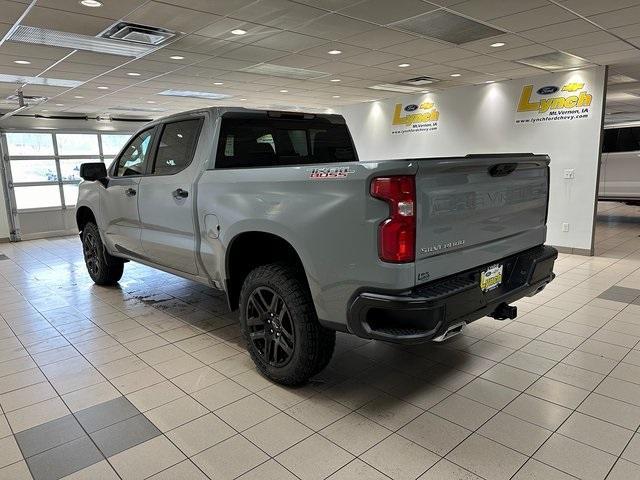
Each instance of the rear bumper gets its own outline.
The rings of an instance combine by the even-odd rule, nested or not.
[[[450,326],[463,322],[469,323],[494,312],[500,304],[513,302],[525,296],[531,296],[539,292],[554,278],[553,267],[558,252],[550,246],[539,246],[476,268],[418,286],[409,291],[397,292],[385,292],[363,289],[352,298],[347,311],[349,331],[363,338],[383,340],[402,343],[421,343],[442,335]],[[500,286],[489,292],[483,292],[479,285],[480,272],[497,263],[503,264],[503,280]]]

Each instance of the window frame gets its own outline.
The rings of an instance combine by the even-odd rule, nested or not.
[[[109,177],[113,179],[136,178],[142,177],[148,174],[151,157],[153,153],[155,144],[157,140],[157,133],[158,125],[153,125],[134,133],[129,140],[123,147],[120,152],[116,155],[108,173]],[[135,175],[118,176],[117,174],[119,164],[122,157],[131,144],[140,136],[148,131],[152,131],[152,135],[148,153],[142,173]]]
[[[152,146],[152,160],[149,164],[149,167],[146,171],[146,176],[153,177],[162,177],[175,175],[187,169],[193,162],[203,128],[205,117],[204,115],[194,115],[180,118],[172,118],[168,121],[164,121],[157,125],[156,138]],[[189,153],[189,161],[181,169],[171,173],[158,174],[154,173],[159,149],[161,140],[167,125],[191,120],[198,120],[195,141],[193,144]]]

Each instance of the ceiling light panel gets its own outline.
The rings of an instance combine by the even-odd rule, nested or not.
[[[232,96],[224,94],[214,92],[196,91],[184,90],[168,89],[158,93],[159,95],[168,96],[182,97],[195,98],[199,98],[213,100],[217,100],[229,98]]]
[[[408,31],[429,37],[460,45],[466,43],[488,38],[504,34],[505,32],[444,10],[438,10],[397,22],[392,26]]]
[[[544,54],[525,58],[517,60],[517,62],[546,70],[562,70],[570,68],[582,67],[589,65],[588,61],[580,57],[561,52],[553,52]]]
[[[265,75],[303,80],[308,80],[320,78],[329,75],[328,73],[324,72],[305,69],[264,63],[260,64],[254,65],[242,69],[243,72]]]
[[[19,25],[9,37],[7,41],[59,47],[130,57],[139,57],[153,50],[158,47],[136,43],[130,43],[122,41],[96,37],[29,26]]]
[[[387,91],[403,93],[411,93],[420,92],[424,89],[421,87],[414,87],[402,85],[394,84],[378,84],[380,85],[369,86],[370,89]]]
[[[5,74],[0,74],[0,82],[5,83],[16,83],[62,87],[74,88],[83,84],[85,82],[73,80],[52,78],[41,77],[25,76]]]

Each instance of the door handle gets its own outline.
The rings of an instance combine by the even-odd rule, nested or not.
[[[175,198],[187,198],[189,194],[188,191],[178,188],[172,192],[172,194],[174,197]]]
[[[129,188],[125,190],[125,194],[130,197],[132,197],[136,195],[136,190],[132,188]]]

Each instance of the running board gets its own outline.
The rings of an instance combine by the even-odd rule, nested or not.
[[[466,322],[461,322],[450,325],[443,334],[432,339],[433,342],[442,342],[459,334],[463,332],[463,331],[466,326]]]

